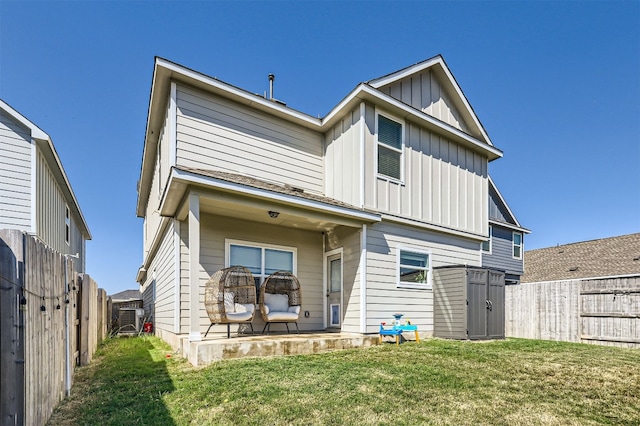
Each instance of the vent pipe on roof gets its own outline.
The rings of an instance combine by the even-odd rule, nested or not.
[[[275,77],[276,76],[272,73],[270,73],[269,75],[268,73],[269,85],[269,98],[270,100],[274,100],[273,93],[273,88]]]

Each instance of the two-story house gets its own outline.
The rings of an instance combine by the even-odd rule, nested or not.
[[[345,332],[376,333],[381,321],[390,321],[394,312],[402,312],[428,336],[433,330],[432,267],[451,265],[482,266],[482,242],[489,238],[489,192],[488,163],[503,156],[490,139],[441,55],[358,85],[322,119],[294,110],[275,100],[255,94],[159,57],[155,61],[138,192],[137,215],[144,219],[144,260],[137,276],[146,305],[152,308],[156,333],[176,347],[181,339],[200,340],[209,323],[204,306],[204,284],[210,275],[226,266],[241,265],[250,268],[258,283],[275,270],[291,270],[300,280],[303,293],[302,315],[298,323],[302,330],[338,329]]]
[[[19,229],[35,236],[58,252],[74,256],[74,268],[81,273],[85,272],[86,241],[91,239],[91,234],[63,167],[51,139],[47,134],[1,99],[0,101],[0,229]]]

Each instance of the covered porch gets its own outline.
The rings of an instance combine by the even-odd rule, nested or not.
[[[342,326],[360,257],[360,233],[363,227],[381,220],[378,215],[316,194],[308,193],[300,189],[218,171],[174,168],[160,206],[161,215],[175,220],[181,245],[178,262],[180,278],[176,289],[174,336],[166,340],[180,341],[180,348],[195,366],[218,359],[234,358],[236,354],[249,354],[243,356],[265,356],[289,353],[305,353],[306,349],[291,349],[295,347],[339,348],[363,345],[370,340],[362,337],[355,344],[352,335],[347,338],[331,333],[327,339],[315,338],[306,343],[308,332],[316,336],[318,331],[360,331],[360,316],[358,312],[351,313],[352,328],[348,330]],[[275,269],[267,263],[269,256],[279,261],[278,269],[289,270],[280,263],[290,260],[290,269],[300,280],[302,287],[302,306],[299,324],[301,333],[284,338],[278,339],[248,336],[226,339],[226,324],[211,328],[214,338],[203,336],[210,324],[204,308],[204,286],[209,277],[219,269],[236,265],[250,267],[258,285]],[[331,260],[339,256],[340,289],[333,295],[337,301],[328,300],[331,286],[327,263]],[[352,267],[349,276],[344,276],[341,256],[344,237],[331,239],[330,235],[347,236],[354,249],[348,250]],[[264,323],[258,312],[252,323],[256,332],[261,332]],[[251,264],[246,260],[254,254],[258,264]],[[238,324],[232,324],[231,335],[236,335]]]

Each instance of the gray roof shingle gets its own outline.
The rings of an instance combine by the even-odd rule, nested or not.
[[[640,233],[575,243],[528,251],[524,255],[524,264],[525,272],[520,282],[536,282],[601,277],[640,274]]]

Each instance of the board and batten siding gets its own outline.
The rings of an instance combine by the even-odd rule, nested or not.
[[[291,247],[297,248],[297,275],[302,287],[302,304],[301,313],[298,323],[300,330],[319,330],[323,328],[323,270],[322,233],[252,222],[214,215],[201,212],[200,221],[200,262],[201,266],[199,275],[200,285],[200,329],[203,334],[210,324],[204,303],[204,293],[206,282],[216,271],[225,267],[225,241],[229,239],[250,243]],[[189,333],[189,300],[188,221],[181,222],[180,233],[182,242],[181,251],[181,333]],[[265,324],[257,311],[253,323],[254,329],[260,331]],[[226,333],[226,324],[212,327],[211,332]],[[232,332],[237,331],[237,325],[231,325]],[[304,317],[304,311],[309,311],[309,318]]]
[[[343,263],[343,318],[341,331],[345,332],[360,333],[360,308],[361,304],[360,299],[360,261],[361,229],[342,227],[338,227],[327,234],[325,246],[325,251],[331,251],[339,248],[343,249],[342,257]]]
[[[492,224],[491,247],[491,254],[482,252],[482,267],[496,268],[505,271],[506,274],[517,275],[522,275],[524,272],[523,267],[524,259],[517,259],[513,258],[513,232],[511,229]]]
[[[429,334],[433,333],[433,290],[397,288],[397,247],[402,247],[409,250],[413,249],[430,252],[431,267],[458,265],[480,266],[479,246],[477,242],[472,240],[391,223],[383,221],[368,228],[367,237],[367,333],[377,332],[380,322],[393,320],[392,313],[401,312],[415,324],[419,326],[420,331]]]
[[[0,109],[0,228],[17,229],[32,232],[31,213],[32,206],[31,199],[31,174],[33,165],[31,163],[31,151],[32,147],[30,131],[17,123],[3,111]]]
[[[360,166],[362,151],[361,135],[362,127],[359,107],[349,113],[325,134],[325,158],[324,162],[325,172],[326,195],[352,205],[361,206],[361,171]]]
[[[175,267],[174,232],[173,225],[171,222],[166,228],[162,236],[162,240],[156,253],[148,269],[145,283],[141,290],[143,298],[146,316],[152,315],[152,321],[157,330],[173,333],[175,324]]]
[[[85,248],[84,239],[79,227],[79,220],[70,207],[70,232],[69,245],[65,240],[65,224],[67,201],[44,156],[38,147],[37,152],[36,183],[36,223],[38,237],[48,245],[60,253],[73,255],[78,254],[79,258],[74,260],[74,265],[77,272],[84,272],[85,258]]]
[[[263,113],[225,99],[182,85],[177,86],[177,156],[176,161],[178,166],[221,171],[240,174],[271,182],[287,184],[320,194],[324,194],[323,151],[323,135],[309,129]]]
[[[382,87],[379,90],[403,102],[458,129],[468,133],[468,127],[464,122],[458,109],[454,106],[448,93],[446,93],[438,79],[431,70],[426,70],[418,74],[415,74]]]
[[[488,231],[488,159],[469,149],[448,140],[444,137],[429,131],[409,121],[404,121],[404,148],[403,155],[404,179],[402,183],[378,176],[374,161],[377,154],[377,145],[375,131],[376,113],[376,109],[368,104],[366,110],[365,151],[365,206],[370,209],[474,234],[486,235]]]

